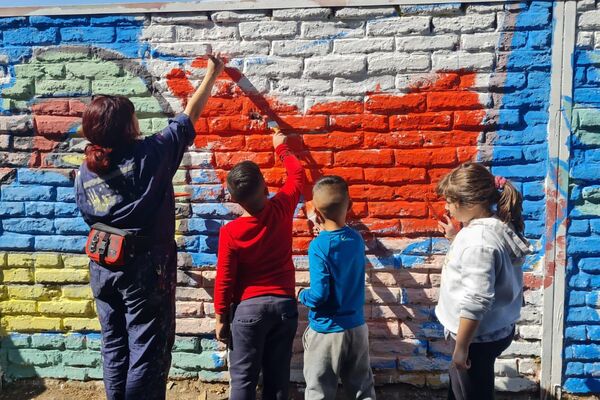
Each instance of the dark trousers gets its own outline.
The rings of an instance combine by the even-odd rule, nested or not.
[[[155,251],[138,257],[130,265],[110,269],[90,262],[90,281],[95,300],[102,333],[103,376],[108,400],[164,400],[166,393],[166,382],[171,361],[171,351],[174,341],[175,321],[176,249],[174,244],[160,251]]]
[[[480,343],[472,343],[469,347],[469,353],[468,358],[471,363],[470,368],[466,370],[460,370],[456,368],[451,364],[449,369],[450,383],[448,394],[448,400],[494,400],[494,378],[495,380],[494,368],[495,360],[502,352],[508,348],[512,341],[514,336],[514,332],[505,338],[497,341]]]
[[[290,364],[292,353],[292,345],[297,328],[298,313],[296,300],[292,298],[269,296],[262,296],[242,301],[235,309],[232,316],[230,349],[229,356],[229,368],[231,381],[230,390],[230,400],[254,400],[261,370],[263,374],[263,384],[262,399],[288,400],[288,395],[290,372]]]

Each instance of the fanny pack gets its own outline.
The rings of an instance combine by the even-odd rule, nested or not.
[[[102,223],[97,223],[92,226],[86,242],[85,251],[89,258],[102,266],[119,267],[124,265],[142,251],[149,249],[149,240],[145,237],[137,236],[127,231],[109,226]]]

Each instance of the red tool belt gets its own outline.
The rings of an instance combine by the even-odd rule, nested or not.
[[[112,267],[123,266],[138,253],[148,248],[146,238],[139,237],[127,231],[109,226],[101,223],[97,223],[92,226],[86,243],[85,250],[89,258],[100,265]]]

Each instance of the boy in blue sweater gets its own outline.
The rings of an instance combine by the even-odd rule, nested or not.
[[[324,176],[315,183],[313,190],[313,202],[321,232],[311,243],[309,249],[310,288],[299,292],[299,301],[310,309],[309,316],[309,326],[303,335],[304,355],[304,375],[306,383],[305,399],[334,399],[340,378],[346,397],[354,399],[375,399],[374,383],[369,358],[368,330],[364,317],[363,308],[365,300],[365,244],[360,234],[346,225],[346,215],[351,206],[347,183],[339,176]]]

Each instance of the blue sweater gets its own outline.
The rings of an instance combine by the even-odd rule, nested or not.
[[[334,231],[323,231],[310,243],[309,252],[310,287],[302,291],[299,296],[300,302],[310,308],[309,315],[309,324],[312,329],[321,333],[339,332],[357,327],[365,323],[363,310],[365,299],[365,257],[364,242],[360,234],[346,225],[345,227]]]

